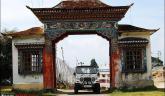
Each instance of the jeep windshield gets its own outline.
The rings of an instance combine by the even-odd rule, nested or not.
[[[79,74],[96,74],[98,72],[98,68],[90,67],[84,67],[80,66],[82,67],[77,67],[76,69],[76,73]]]

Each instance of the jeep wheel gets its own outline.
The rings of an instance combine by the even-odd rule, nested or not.
[[[77,94],[78,94],[78,88],[75,87],[74,89],[74,93]]]
[[[99,94],[100,94],[100,88],[97,88],[96,93]]]
[[[94,89],[93,87],[93,92],[97,94],[100,94],[100,84],[95,84]]]
[[[93,91],[95,92],[93,93],[100,94],[100,89],[94,89]]]

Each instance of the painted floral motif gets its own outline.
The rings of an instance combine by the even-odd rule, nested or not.
[[[52,40],[56,39],[60,37],[66,33],[69,32],[77,31],[81,31],[85,33],[86,31],[90,31],[95,33],[95,34],[97,33],[109,40],[111,40],[112,51],[115,51],[118,47],[118,41],[117,43],[118,34],[115,26],[117,25],[116,23],[111,21],[112,22],[108,21],[79,21],[60,21],[56,22],[49,22],[45,25],[46,27],[45,31],[46,35],[46,37],[47,37]]]
[[[65,22],[52,22],[45,24],[47,25],[47,29],[66,29],[70,30],[81,29],[86,29],[90,30],[93,29],[108,28],[114,28],[114,26],[115,22],[107,22],[103,21],[103,22],[98,21],[100,22],[89,21],[83,22],[85,21],[79,22],[81,21],[74,22],[76,21],[67,21]]]

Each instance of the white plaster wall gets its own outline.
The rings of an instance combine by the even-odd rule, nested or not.
[[[149,42],[147,46],[146,47],[147,62],[147,72],[145,73],[129,73],[126,75],[123,73],[121,78],[123,82],[124,81],[130,81],[145,80],[151,80],[151,70],[152,66],[151,61],[151,45],[150,36],[149,32],[143,32],[145,33],[137,32],[130,32],[132,33],[129,32],[127,33],[122,34],[119,38],[120,39],[128,37],[136,37],[145,38],[149,40]]]
[[[101,72],[102,71],[98,72],[101,74],[100,75],[98,79],[100,80],[101,79],[105,79],[106,81],[106,83],[100,83],[100,86],[103,87],[109,88],[110,86],[110,84],[109,80],[110,82],[110,77],[108,77],[109,73],[110,72]],[[102,77],[103,74],[105,74],[105,77]],[[108,81],[107,82],[107,80],[108,80]]]
[[[34,37],[36,38],[32,37],[27,37],[29,38],[13,38],[12,43],[12,53],[13,67],[13,84],[22,84],[37,83],[43,83],[43,77],[42,73],[41,75],[26,75],[28,76],[24,75],[26,76],[20,75],[18,73],[18,50],[14,45],[14,43],[34,43],[38,42],[42,43],[40,42],[45,42],[44,37]]]

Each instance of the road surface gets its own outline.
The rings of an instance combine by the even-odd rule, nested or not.
[[[80,89],[78,94],[74,94],[74,90],[70,90],[58,89],[59,93],[58,92],[57,96],[107,96],[109,95],[102,92],[100,94],[96,94],[92,92],[94,91],[81,90]]]

